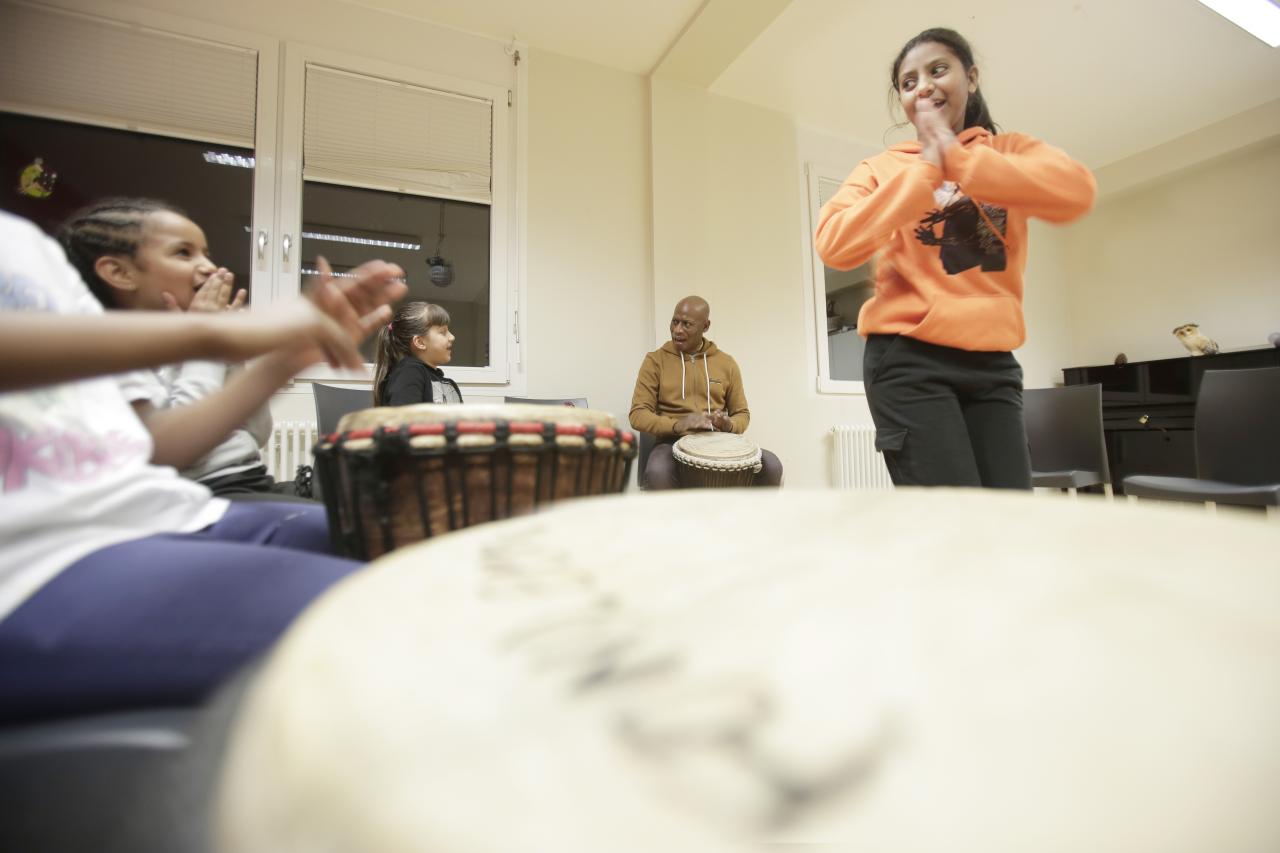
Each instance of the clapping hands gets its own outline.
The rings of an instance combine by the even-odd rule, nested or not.
[[[922,148],[920,158],[942,168],[946,151],[956,142],[956,135],[947,123],[943,114],[932,101],[924,98],[917,101],[913,120]]]
[[[247,299],[247,291],[243,288],[236,290],[234,284],[234,274],[225,268],[220,267],[197,289],[187,310],[195,312],[213,313],[238,310],[243,307]],[[166,292],[161,295],[167,309],[173,311],[180,311],[181,307],[170,293]]]
[[[303,325],[301,330],[304,340],[294,355],[300,366],[323,360],[335,368],[359,369],[365,364],[357,346],[372,332],[389,321],[392,315],[390,304],[402,298],[407,291],[402,267],[382,261],[370,261],[352,270],[350,277],[336,279],[326,258],[318,257],[317,262],[318,276],[313,277],[305,289],[305,296],[288,307]]]

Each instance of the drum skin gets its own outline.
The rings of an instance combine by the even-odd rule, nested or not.
[[[683,488],[712,487],[749,487],[761,468],[761,451],[757,444],[740,435],[724,432],[696,432],[681,437],[675,442],[672,452],[676,465],[677,478]]]
[[[524,518],[489,524],[401,550],[345,580],[300,617],[263,667],[231,736],[218,815],[221,849],[241,853],[324,851],[634,853],[791,849],[971,853],[1173,853],[1280,850],[1280,650],[1280,525],[1155,506],[980,491],[901,489],[888,493],[726,491],[711,502],[695,491],[579,500]]]
[[[588,409],[526,404],[423,405],[366,409],[343,416],[336,433],[322,438],[314,451],[335,550],[343,556],[366,560],[435,535],[476,524],[528,513],[548,503],[572,497],[619,492],[625,488],[636,449],[631,433],[617,430],[613,415]]]

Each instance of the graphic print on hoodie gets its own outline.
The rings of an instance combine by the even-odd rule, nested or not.
[[[980,209],[970,197],[961,194],[958,185],[947,180],[933,194],[939,206],[926,214],[915,231],[916,238],[925,246],[941,246],[940,260],[945,271],[951,275],[979,266],[985,272],[1006,270],[1007,260],[1003,239],[1007,229],[1007,211],[1003,207],[983,204]],[[941,236],[936,231],[937,225],[942,225]],[[993,225],[1000,233],[992,232]]]

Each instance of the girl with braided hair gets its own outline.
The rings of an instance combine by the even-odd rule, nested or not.
[[[269,312],[114,312],[107,317],[59,246],[30,224],[0,211],[0,612],[0,724],[79,713],[198,703],[229,674],[264,651],[308,603],[361,564],[333,556],[323,505],[312,503],[230,503],[154,460],[163,454],[200,458],[300,369],[322,359],[342,368],[361,365],[357,343],[392,316],[387,304],[404,295],[403,269],[377,261],[356,268],[349,279],[333,280],[326,262],[306,297],[273,306]],[[166,414],[178,420],[139,419],[113,374],[178,360],[259,357],[256,361],[206,398]],[[170,261],[136,253],[152,273]]]
[[[241,308],[247,293],[242,288],[236,295],[233,274],[212,262],[204,232],[178,208],[163,201],[140,198],[109,198],[92,204],[75,213],[60,229],[59,236],[67,256],[102,305],[107,309],[216,312]],[[236,500],[300,501],[291,482],[276,483],[262,462],[260,452],[273,430],[270,410],[266,403],[204,454],[174,453],[169,438],[192,428],[191,419],[180,411],[221,390],[228,378],[243,370],[242,366],[202,360],[121,374],[119,386],[142,420],[157,427],[156,463],[173,465],[184,476],[208,487],[216,495]]]

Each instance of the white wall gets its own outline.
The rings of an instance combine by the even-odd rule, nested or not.
[[[1029,252],[1024,284],[1024,314],[1027,331],[1026,344],[1015,352],[1024,372],[1024,386],[1028,388],[1047,388],[1063,382],[1062,368],[1073,366],[1071,345],[1072,335],[1069,325],[1071,278],[1067,248],[1069,236],[1065,229],[1033,219],[1029,226]]]
[[[651,264],[648,87],[643,77],[548,53],[533,50],[529,68],[529,144],[527,232],[528,310],[527,337],[528,397],[586,397],[592,408],[612,412],[625,424],[636,372],[649,345]]]
[[[652,81],[654,316],[650,349],[665,340],[671,310],[679,299],[694,292],[710,301],[712,326],[709,336],[741,365],[752,415],[748,436],[781,457],[788,485],[821,486],[830,484],[830,427],[836,424],[869,421],[864,398],[853,395],[819,395],[816,390],[815,338],[802,227],[804,207],[796,129],[790,117],[660,77]]]
[[[1068,229],[1070,327],[1072,334],[1070,357],[1072,365],[1110,364],[1119,351],[1131,361],[1184,356],[1187,352],[1171,333],[1174,326],[1195,321],[1226,350],[1267,346],[1267,334],[1280,330],[1280,244],[1276,224],[1280,219],[1280,138],[1182,172],[1138,190],[1105,199],[1089,217]]]

